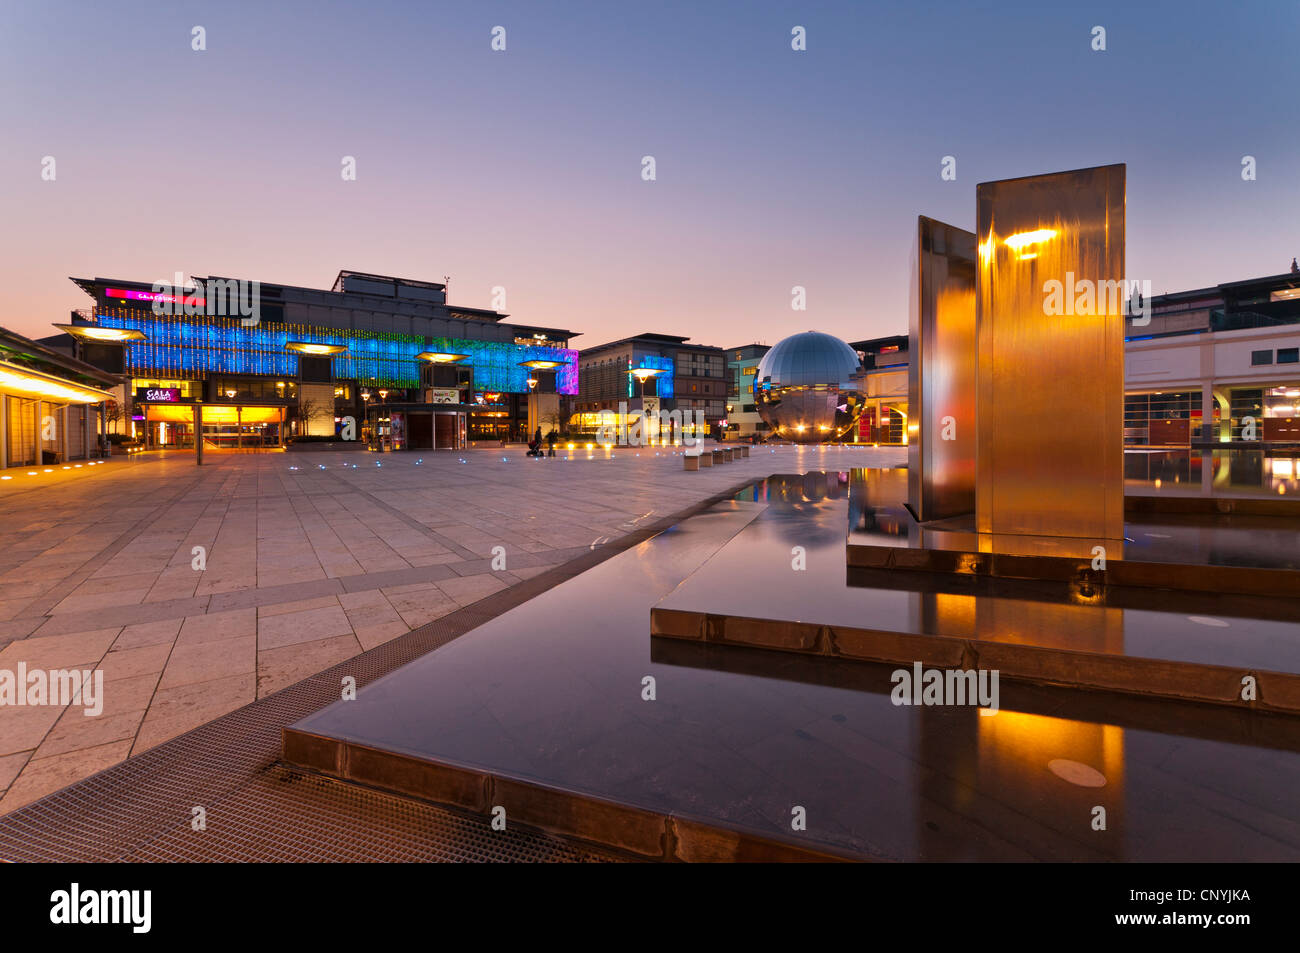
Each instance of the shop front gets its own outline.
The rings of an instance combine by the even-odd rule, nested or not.
[[[378,451],[402,451],[407,450],[462,449],[467,445],[468,409],[466,405],[452,404],[406,403],[373,405],[368,407],[366,426],[364,431],[369,448]]]
[[[278,449],[283,447],[286,408],[282,406],[207,404],[168,402],[154,403],[142,402],[137,397],[137,427],[142,428],[146,448],[153,450],[182,449],[194,450],[198,428],[196,410],[202,405],[202,437],[205,450],[239,450]]]
[[[120,379],[30,339],[0,328],[0,469],[15,467],[43,467],[96,457],[103,453],[103,408],[114,400],[110,390]]]

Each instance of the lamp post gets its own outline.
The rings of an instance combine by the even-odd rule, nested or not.
[[[196,399],[194,406],[195,436],[196,466],[203,466],[203,440],[202,436],[203,426],[203,405],[201,400]]]
[[[646,432],[649,416],[646,412],[645,402],[644,387],[646,380],[656,378],[666,371],[662,369],[641,367],[630,369],[631,375],[637,379],[639,384],[638,393],[641,404],[640,409],[643,423],[642,430]],[[659,436],[658,431],[658,420],[656,415],[655,437]],[[658,399],[656,395],[656,411]]]

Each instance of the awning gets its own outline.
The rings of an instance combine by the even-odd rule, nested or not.
[[[37,398],[66,403],[99,403],[113,398],[111,393],[0,360],[0,392],[15,394],[31,398]]]

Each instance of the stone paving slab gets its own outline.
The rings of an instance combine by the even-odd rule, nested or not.
[[[561,452],[555,459],[532,460],[515,448],[417,454],[332,453],[323,466],[310,454],[210,455],[200,469],[188,453],[139,455],[94,466],[18,473],[0,484],[0,670],[76,668],[103,672],[103,713],[87,718],[80,705],[0,706],[0,815],[426,624],[743,482],[782,472],[902,465],[905,451],[897,448],[761,448],[737,463],[689,473],[670,451]],[[196,545],[207,550],[204,570],[192,568]],[[506,569],[493,569],[494,557],[504,550]]]

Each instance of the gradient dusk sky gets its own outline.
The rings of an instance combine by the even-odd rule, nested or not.
[[[179,272],[328,288],[341,267],[436,281],[449,276],[452,303],[488,308],[493,286],[504,286],[514,320],[581,330],[580,347],[649,329],[726,347],[817,328],[849,340],[907,332],[909,257],[918,213],[973,229],[977,182],[1117,162],[1128,163],[1128,277],[1150,280],[1156,293],[1285,272],[1300,248],[1300,2],[1132,3],[521,2],[517,3],[122,3],[7,0],[0,8],[0,251],[0,325],[37,337],[90,301],[66,279],[71,275],[158,281]],[[792,286],[807,287],[807,312],[791,311]],[[791,51],[791,27],[807,28],[807,52]],[[657,181],[641,180],[641,156],[656,157]],[[506,27],[507,51],[490,50],[493,26]],[[1107,28],[1107,51],[1090,49],[1093,26]],[[957,158],[956,182],[939,177],[944,155]],[[356,156],[357,181],[342,181],[341,159]],[[207,50],[191,50],[192,26],[205,27]],[[1257,181],[1242,181],[1244,155],[1256,157]],[[42,181],[42,157],[55,157],[57,180]]]

